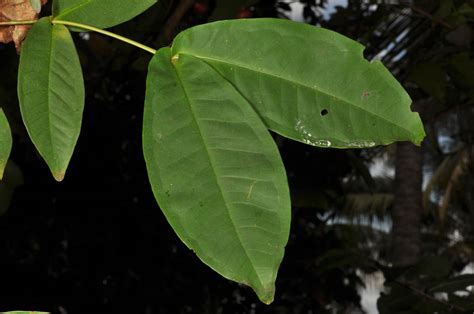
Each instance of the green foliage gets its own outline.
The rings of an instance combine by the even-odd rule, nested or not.
[[[288,183],[281,158],[268,130],[313,146],[343,148],[361,148],[390,143],[401,140],[419,144],[425,135],[419,116],[410,110],[410,97],[380,62],[368,62],[362,57],[363,46],[335,32],[294,22],[270,19],[219,22],[193,28],[178,35],[171,48],[163,48],[156,53],[149,66],[143,129],[143,149],[150,181],[155,196],[168,220],[180,238],[205,263],[225,277],[252,287],[263,302],[270,303],[274,297],[276,275],[288,240],[291,212]],[[56,0],[53,4],[54,17],[41,18],[32,28],[24,45],[20,61],[18,89],[22,117],[32,141],[58,181],[63,179],[80,131],[84,101],[83,80],[78,56],[66,24],[85,29],[109,27],[126,21],[150,7],[156,1]],[[153,49],[114,34],[104,33],[154,53]]]
[[[1,108],[0,110],[0,179],[2,179],[7,162],[11,151],[12,145],[12,136],[9,124],[4,112]]]
[[[380,63],[369,63],[362,58],[363,47],[347,38],[329,31],[283,20],[261,19],[217,22],[190,29],[177,36],[171,48],[160,49],[150,65],[144,123],[144,151],[150,179],[156,198],[171,224],[182,240],[207,264],[224,276],[251,285],[264,303],[273,300],[274,282],[288,234],[290,204],[288,199],[285,174],[276,149],[271,150],[269,134],[261,133],[264,127],[252,109],[258,113],[267,127],[285,136],[314,146],[331,147],[368,147],[401,139],[412,140],[417,143],[423,138],[424,132],[418,116],[409,110],[410,98]],[[250,48],[245,42],[257,42],[261,36],[274,39]],[[304,43],[306,49],[293,50],[298,43]],[[382,97],[386,105],[380,107]],[[207,232],[201,232],[205,224]]]
[[[164,48],[159,51],[150,64],[143,127],[143,148],[150,180],[156,197],[168,220],[183,242],[190,248],[209,266],[227,278],[250,285],[257,293],[263,302],[269,303],[273,300],[275,278],[289,234],[291,207],[285,171],[276,146],[265,126],[244,98],[225,80],[206,63],[192,56],[184,55],[171,64],[171,49]]]
[[[68,29],[62,25],[51,25],[50,18],[46,17],[40,20],[33,26],[27,39],[24,44],[20,62],[18,81],[18,93],[23,121],[33,142],[41,155],[47,163],[55,179],[59,181],[63,179],[70,160],[80,132],[84,102],[84,88],[81,67],[75,47]]]
[[[158,1],[154,0],[55,0],[53,3],[53,13],[54,19],[86,24],[100,28],[108,28],[125,22],[133,18],[146,10]]]
[[[342,148],[359,148],[391,143],[400,140],[409,140],[419,144],[424,137],[424,130],[418,115],[410,111],[411,101],[407,93],[379,61],[370,63],[362,57],[364,47],[355,41],[331,31],[285,20],[267,19],[252,19],[216,22],[192,28],[179,34],[174,41],[172,48],[173,56],[192,55],[204,60],[234,86],[252,105],[270,129],[282,135],[314,146]]]

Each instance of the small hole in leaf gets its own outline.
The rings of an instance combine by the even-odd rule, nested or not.
[[[327,109],[325,109],[321,110],[321,114],[320,112],[321,116],[324,116],[328,114],[329,113]]]

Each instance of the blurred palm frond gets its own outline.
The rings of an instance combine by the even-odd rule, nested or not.
[[[473,193],[465,190],[463,179],[469,174],[472,167],[473,149],[467,146],[464,146],[453,154],[447,155],[436,169],[428,182],[423,195],[423,205],[426,211],[431,212],[442,227],[445,224],[448,212],[448,208],[460,198],[455,196],[463,196],[464,193]]]

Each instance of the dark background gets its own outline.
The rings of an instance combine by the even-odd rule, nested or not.
[[[428,135],[421,149],[394,145],[364,150],[340,150],[316,148],[275,136],[289,176],[293,204],[291,236],[278,277],[275,301],[271,306],[262,305],[250,289],[224,279],[207,267],[179,241],[154,200],[148,181],[141,149],[141,128],[147,63],[151,57],[146,53],[96,34],[74,34],[83,67],[87,97],[81,134],[64,182],[56,183],[31,143],[21,122],[15,93],[18,59],[13,45],[0,45],[0,100],[12,126],[14,145],[5,180],[0,186],[0,255],[0,310],[23,309],[70,313],[361,313],[358,288],[371,283],[364,274],[383,273],[389,289],[379,301],[379,313],[473,313],[473,296],[460,297],[450,293],[448,300],[436,298],[430,288],[455,276],[473,260],[473,137],[474,63],[472,56],[473,1],[376,1],[333,1],[299,0],[303,8],[299,20],[338,31],[366,45],[366,58],[379,57],[408,90],[422,115]],[[224,18],[289,17],[293,7],[275,0],[247,1],[162,1],[145,14],[112,30],[156,48],[169,44],[176,33],[190,26]],[[412,202],[407,204],[401,187],[415,186]],[[382,171],[372,176],[369,170],[376,160],[383,160]],[[397,170],[397,179],[389,172]],[[402,243],[414,244],[414,249]]]

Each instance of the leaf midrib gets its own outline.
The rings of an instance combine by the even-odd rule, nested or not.
[[[54,161],[54,164],[57,168],[58,164],[57,156],[55,150],[55,146],[53,142],[52,126],[51,117],[51,97],[50,99],[51,94],[50,89],[51,91],[51,80],[53,57],[54,43],[55,45],[54,35],[55,25],[51,25],[50,32],[51,30],[50,43],[51,48],[49,52],[48,72],[47,81],[48,79],[47,86],[48,86],[47,93],[47,103],[48,125],[49,123],[48,130],[50,143],[51,147],[52,157]],[[54,171],[61,171],[58,169],[54,169]]]
[[[214,69],[218,73],[225,79],[235,87],[230,81],[226,78],[212,65],[212,61],[234,67],[238,67],[247,70],[261,74],[267,75],[276,78],[316,91],[327,96],[332,97],[340,101],[365,112],[382,120],[389,124],[399,128],[413,136],[414,134],[410,129],[401,125],[397,124],[390,120],[382,116],[376,114],[370,111],[363,107],[357,105],[343,98],[334,95],[328,92],[316,87],[305,84],[299,81],[292,81],[288,78],[272,73],[267,72],[260,70],[238,63],[231,63],[227,61],[215,58],[208,57],[184,52],[176,52],[176,54],[180,54],[187,55],[201,59]],[[238,88],[234,88],[241,94],[242,94]]]
[[[206,153],[208,156],[214,176],[218,186],[222,199],[226,202],[226,197],[225,197],[220,184],[219,178],[215,170],[213,160],[209,151],[205,140],[193,109],[190,100],[183,83],[178,70],[175,66],[172,66],[175,71],[187,103],[192,113],[192,116],[198,130],[200,137],[202,140]],[[260,277],[243,243],[237,228],[232,218],[232,217],[228,211],[226,211],[231,222],[234,228],[235,233],[242,249],[250,263],[251,266],[254,273],[258,279],[262,288],[266,290],[266,286],[264,282]],[[226,208],[228,206],[226,203]]]

